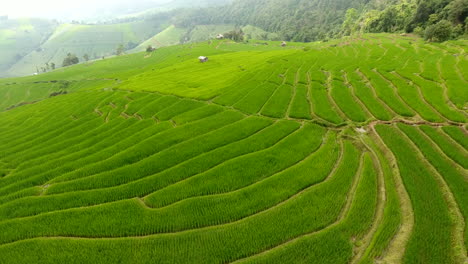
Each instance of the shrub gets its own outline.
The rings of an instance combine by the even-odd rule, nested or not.
[[[443,20],[434,25],[429,26],[426,30],[425,35],[425,39],[431,42],[443,42],[449,40],[452,34],[453,29],[451,24],[448,20]]]
[[[150,45],[146,48],[146,52],[152,52],[157,49],[155,48]]]
[[[461,24],[459,24],[453,28],[452,36],[453,38],[457,38],[463,35],[464,34],[463,25]]]
[[[79,62],[79,58],[74,54],[68,53],[66,58],[64,60],[62,66],[63,64],[63,68],[64,67],[72,65],[80,63]]]
[[[230,39],[237,42],[240,42],[244,40],[244,33],[240,28],[239,30],[235,30],[225,33],[224,36],[226,39]]]
[[[419,26],[415,28],[413,32],[415,34],[422,37],[425,35],[425,31],[424,30],[422,27]]]
[[[124,46],[121,44],[117,47],[116,54],[118,56],[123,55],[125,50]]]

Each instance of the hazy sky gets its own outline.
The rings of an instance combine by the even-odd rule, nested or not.
[[[85,18],[87,13],[94,15],[99,12],[108,13],[114,8],[131,8],[139,5],[155,3],[156,4],[169,2],[172,0],[72,0],[74,1],[66,0],[0,0],[0,15],[8,15],[11,17],[39,17],[65,19],[77,19],[81,17]]]

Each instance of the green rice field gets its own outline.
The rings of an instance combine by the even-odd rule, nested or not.
[[[410,35],[366,34],[359,37],[312,43],[289,43],[283,48],[280,42],[250,41],[243,43],[215,40],[161,48],[151,53],[137,53],[64,68],[36,76],[0,79],[0,250],[0,263],[331,263],[385,263],[468,264],[468,40],[428,43]],[[198,56],[209,56],[209,62],[199,63]]]

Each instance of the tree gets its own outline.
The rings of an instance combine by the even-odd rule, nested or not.
[[[413,33],[421,37],[424,37],[425,33],[424,29],[421,27],[420,26],[416,27],[413,31]]]
[[[443,42],[449,40],[452,34],[453,29],[451,24],[449,21],[445,20],[441,20],[441,21],[434,25],[427,27],[425,35],[425,39],[431,42]]]
[[[230,39],[234,41],[239,42],[244,40],[244,31],[243,33],[242,29],[238,29],[240,30],[235,30],[228,32],[224,34],[223,34],[226,39]]]
[[[429,17],[428,21],[429,25],[432,25],[437,23],[440,19],[439,20],[439,15],[435,14],[431,14]]]
[[[461,24],[459,24],[454,27],[453,26],[452,34],[452,38],[457,38],[463,35],[464,33],[463,25]]]
[[[56,64],[52,62],[51,64],[50,62],[50,66],[52,70],[55,70],[56,65],[54,65]]]
[[[88,54],[84,54],[84,56],[83,57],[86,62],[89,61],[89,55]]]
[[[355,8],[351,8],[346,11],[345,20],[342,27],[343,35],[348,36],[348,35],[352,35],[355,31],[356,27],[356,22],[358,18],[358,13],[356,9]]]
[[[124,46],[125,45],[121,44],[117,47],[116,53],[118,56],[123,54],[125,50]]]
[[[156,49],[151,46],[153,45],[148,45],[147,49],[146,47],[146,52],[152,52]]]
[[[79,59],[75,54],[69,53],[68,53],[66,58],[64,60],[62,66],[64,67],[72,65],[77,64],[79,63]]]
[[[451,21],[451,22],[459,24],[465,23],[465,21],[468,17],[468,1],[466,0],[453,0],[446,8],[448,13],[448,17]]]
[[[465,34],[467,34],[468,36],[468,16],[465,20]]]
[[[128,42],[126,46],[126,50],[130,50],[137,47],[138,45],[137,43],[133,42],[129,41],[131,42]]]
[[[384,32],[394,32],[394,28],[396,25],[396,19],[398,15],[398,13],[395,7],[392,6],[392,7],[385,9],[385,11],[381,14],[380,21],[380,30]]]

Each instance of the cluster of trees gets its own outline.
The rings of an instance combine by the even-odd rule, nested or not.
[[[361,32],[422,32],[427,35],[428,40],[441,40],[441,38],[432,36],[443,29],[448,29],[446,22],[450,23],[451,38],[467,32],[468,0],[326,0],[238,0],[233,2],[227,7],[220,7],[180,10],[173,17],[173,23],[177,26],[190,28],[196,25],[209,24],[234,24],[238,26],[253,25],[270,32],[278,33],[281,39],[292,41],[310,41],[328,39]]]
[[[240,42],[244,40],[244,33],[241,28],[236,30],[230,31],[226,33],[223,34],[224,38],[234,40],[232,41]]]
[[[68,53],[66,57],[64,59],[62,65],[62,67],[70,66],[75,64],[79,64],[80,60],[77,55],[76,55],[72,53]],[[126,49],[124,45],[120,44],[117,48],[115,52],[116,55],[123,55]],[[91,59],[90,55],[86,53],[86,54],[83,55],[83,60],[87,62]],[[55,70],[55,64],[53,63],[50,65],[46,64],[47,71],[50,67]],[[96,54],[94,54],[94,59],[98,58]],[[102,60],[106,57],[102,56]],[[128,49],[129,45],[127,45]],[[133,44],[132,47],[134,46]]]
[[[173,21],[176,26],[187,27],[203,24],[234,24],[239,26],[252,25],[259,27],[269,32],[274,32],[279,34],[281,39],[306,42],[321,39],[334,37],[339,34],[344,15],[347,9],[353,7],[358,7],[364,5],[369,0],[239,0],[233,2],[227,7],[220,7],[191,10],[187,10],[178,14],[174,17]]]
[[[50,71],[50,70],[54,70],[56,67],[55,63],[51,62],[51,63],[46,62],[44,66],[38,67],[36,65],[36,71],[37,73],[42,72],[44,73]]]
[[[125,51],[125,48],[123,44],[120,44],[117,48],[115,54],[118,56],[123,55]]]
[[[358,29],[354,28],[354,31],[358,30],[366,32],[399,32],[404,31],[408,33],[413,32],[425,37],[428,41],[444,41],[451,38],[455,38],[468,33],[468,22],[467,18],[468,12],[468,0],[398,0],[382,9],[383,10],[364,10],[357,20]],[[348,33],[350,31],[344,31],[345,25],[343,23],[343,32]]]
[[[69,53],[68,53],[66,58],[63,60],[62,67],[70,66],[79,63],[79,59],[75,54]]]
[[[453,33],[453,29],[451,24],[450,22],[446,20],[442,20],[437,23],[437,24],[429,26],[425,31],[424,37],[429,41],[433,41],[440,42],[445,41],[450,39]]]
[[[155,48],[151,45],[148,45],[146,49],[146,53],[147,52],[149,53],[154,51],[157,49]]]

